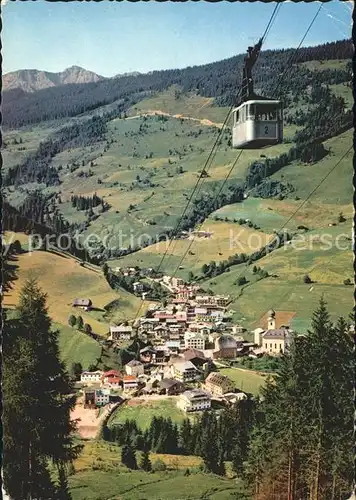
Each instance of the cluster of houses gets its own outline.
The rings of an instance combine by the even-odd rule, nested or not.
[[[279,355],[289,348],[294,333],[288,326],[276,325],[276,311],[270,310],[267,315],[267,328],[258,328],[252,332],[254,341],[248,341],[243,338],[244,328],[231,322],[232,313],[227,310],[230,296],[216,295],[198,295],[196,286],[188,286],[181,283],[178,278],[173,278],[170,282],[175,288],[175,298],[165,307],[154,304],[150,305],[149,309],[145,316],[139,318],[134,326],[126,324],[110,326],[109,340],[118,346],[123,342],[130,341],[136,334],[143,340],[150,343],[153,349],[150,354],[154,357],[166,359],[169,355],[181,353],[188,349],[195,349],[203,352],[205,357],[213,359],[232,359],[242,356],[259,357],[266,353],[270,355]]]
[[[171,290],[173,297],[166,306],[151,304],[147,312],[133,324],[111,325],[108,341],[118,348],[137,336],[147,344],[134,358],[124,366],[125,374],[114,370],[107,372],[98,371],[82,373],[80,381],[84,389],[86,407],[101,406],[114,401],[119,396],[129,396],[158,394],[177,397],[177,405],[186,412],[195,411],[210,408],[212,399],[219,399],[228,404],[247,396],[237,391],[232,381],[215,370],[214,362],[221,360],[232,360],[242,356],[257,357],[264,355],[278,355],[285,352],[290,346],[294,332],[287,326],[281,325],[274,310],[268,311],[265,328],[258,328],[252,332],[253,341],[245,340],[243,336],[245,330],[239,325],[232,323],[231,314],[228,310],[229,296],[201,294],[198,286],[185,284],[180,278],[163,276],[160,282]],[[82,303],[78,307],[88,307],[87,303]],[[137,272],[136,268],[132,268],[132,273]]]
[[[226,403],[232,403],[247,396],[242,392],[237,392],[234,384],[229,378],[214,370],[204,379],[204,370],[209,361],[202,352],[190,349],[184,352],[182,356],[175,356],[165,365],[155,366],[152,362],[133,360],[125,365],[125,374],[115,370],[105,372],[98,370],[93,372],[83,371],[80,381],[83,387],[84,397],[84,407],[93,408],[116,402],[123,397],[127,398],[141,394],[148,396],[154,394],[170,396],[177,396],[177,406],[185,412],[198,411],[211,408],[212,400],[216,399]]]

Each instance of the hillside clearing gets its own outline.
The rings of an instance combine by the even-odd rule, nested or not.
[[[18,278],[14,283],[13,289],[4,297],[4,305],[13,307],[18,303],[19,293],[26,279],[31,276],[37,279],[41,288],[48,296],[47,303],[50,316],[55,321],[63,325],[67,325],[69,314],[81,315],[85,323],[90,324],[94,332],[101,335],[106,335],[109,330],[109,324],[103,317],[104,312],[103,307],[114,300],[122,301],[116,312],[116,318],[128,319],[134,316],[139,304],[140,299],[124,291],[117,293],[110,288],[103,275],[81,266],[78,261],[73,258],[42,251],[18,255]],[[100,310],[87,312],[72,307],[72,301],[76,298],[91,298],[94,307]]]
[[[90,364],[95,364],[101,353],[101,347],[95,340],[86,335],[86,334],[68,326],[64,326],[58,323],[53,323],[53,327],[59,329],[59,346],[61,358],[64,362],[68,370],[70,369],[72,363],[81,363],[84,370],[89,368]]]
[[[244,392],[252,393],[254,395],[258,395],[260,388],[264,385],[266,377],[263,375],[256,372],[242,369],[238,368],[219,368],[219,372],[228,377],[236,384],[236,388]]]
[[[166,418],[170,417],[176,423],[181,423],[186,416],[183,411],[177,408],[176,404],[178,400],[177,397],[171,396],[173,397],[165,397],[159,400],[139,399],[137,398],[130,400],[129,404],[125,404],[117,409],[110,418],[108,424],[110,426],[121,423],[128,419],[137,421],[136,422],[139,428],[146,429],[150,424],[153,416],[161,416]]]
[[[121,464],[121,448],[114,443],[109,443],[102,441],[84,442],[84,448],[81,454],[75,462],[75,474],[69,477],[69,485],[73,500],[111,500],[118,498],[125,500],[142,500],[146,499],[161,500],[171,499],[176,500],[200,500],[206,494],[210,500],[227,500],[233,497],[244,499],[244,491],[239,481],[199,472],[198,468],[201,462],[200,456],[169,455],[150,453],[150,459],[153,464],[158,459],[168,466],[165,472],[146,473],[141,470],[129,470]],[[192,472],[190,476],[182,476],[187,468]],[[137,452],[138,460],[141,452]]]
[[[227,222],[216,221],[209,218],[195,230],[205,232],[206,237],[191,233],[188,239],[169,240],[151,245],[133,254],[111,262],[111,267],[139,265],[141,267],[157,267],[163,254],[167,251],[162,270],[168,274],[173,273],[178,265],[183,255],[186,255],[184,259],[184,271],[179,271],[177,275],[187,278],[189,271],[200,273],[202,265],[214,261],[226,260],[231,255],[244,253],[249,254],[263,247],[272,236],[249,227]]]

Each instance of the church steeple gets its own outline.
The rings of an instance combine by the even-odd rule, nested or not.
[[[276,314],[274,310],[272,309],[268,311],[268,330],[276,328],[275,315]]]

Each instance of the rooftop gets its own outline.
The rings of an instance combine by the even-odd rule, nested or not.
[[[211,372],[206,379],[206,382],[209,382],[216,385],[221,386],[226,382],[231,383],[231,380],[227,377],[221,374],[216,372]]]
[[[185,391],[182,395],[185,397],[189,400],[192,400],[201,398],[205,398],[210,399],[210,395],[204,391],[203,391],[199,389],[191,389],[193,390]]]
[[[140,361],[136,360],[132,360],[125,365],[127,366],[133,367],[138,366],[142,366],[142,363]]]
[[[160,389],[168,389],[178,384],[181,384],[181,382],[177,381],[178,380],[166,378],[161,380],[158,385]]]
[[[181,371],[192,369],[196,370],[196,368],[192,362],[191,361],[187,361],[183,360],[175,363],[174,364],[175,367]]]
[[[195,358],[206,359],[203,352],[196,349],[189,349],[185,351],[184,351],[183,355],[185,359],[185,360],[190,361],[190,360]]]
[[[285,339],[285,337],[289,334],[288,330],[284,329],[280,328],[282,329],[273,329],[267,330],[263,336],[263,338],[274,339]]]

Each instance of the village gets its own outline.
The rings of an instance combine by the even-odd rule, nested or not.
[[[277,357],[285,352],[291,344],[295,332],[287,325],[280,325],[282,316],[272,310],[266,312],[264,324],[249,333],[242,326],[232,323],[232,312],[228,310],[229,296],[204,294],[198,285],[185,283],[182,279],[163,275],[160,281],[162,285],[170,289],[171,298],[164,305],[157,303],[150,304],[145,314],[129,324],[111,325],[105,343],[118,350],[129,342],[138,339],[146,345],[137,352],[136,357],[125,364],[122,370],[108,370],[82,371],[77,387],[82,393],[83,408],[88,409],[115,405],[134,398],[175,397],[177,407],[185,413],[196,412],[213,408],[218,404],[228,405],[252,395],[238,387],[230,378],[220,373],[217,368],[242,358],[256,359],[265,356]],[[90,311],[92,304],[90,299],[76,299],[72,305]]]

